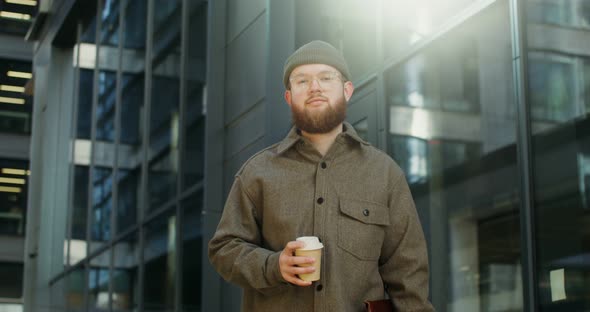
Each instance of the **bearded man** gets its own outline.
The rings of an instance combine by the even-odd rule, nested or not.
[[[428,255],[422,228],[403,172],[391,158],[359,137],[352,126],[345,121],[347,104],[354,91],[346,61],[338,50],[326,42],[313,41],[297,49],[286,61],[284,69],[285,100],[291,109],[294,126],[284,140],[259,152],[249,159],[237,173],[216,232],[209,244],[209,259],[223,278],[242,287],[244,291],[242,306],[243,311],[364,311],[366,300],[390,300],[396,311],[434,311],[428,299]],[[304,243],[294,239],[303,236],[317,236],[323,245],[320,267],[316,267],[314,258],[294,255],[296,250],[304,247]],[[312,282],[302,279],[302,275],[311,273],[320,270],[320,279]]]

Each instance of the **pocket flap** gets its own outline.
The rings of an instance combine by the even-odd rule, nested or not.
[[[367,224],[384,225],[389,225],[389,212],[387,206],[371,202],[358,200],[344,199],[340,201],[340,208],[343,213],[359,221]]]

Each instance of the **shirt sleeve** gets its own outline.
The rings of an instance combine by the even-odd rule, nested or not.
[[[209,243],[209,260],[223,278],[244,288],[252,288],[264,294],[273,294],[278,292],[284,287],[288,287],[288,283],[283,279],[279,269],[278,259],[281,251],[274,251],[262,248],[262,239],[256,215],[256,208],[251,198],[244,187],[238,175],[235,180],[227,199],[221,219],[216,231]]]
[[[429,276],[427,248],[423,232],[409,188],[403,174],[401,174],[390,193],[389,203],[390,213],[390,225],[387,230],[386,237],[382,250],[379,269],[388,293],[397,311],[435,311],[428,299],[429,285]]]

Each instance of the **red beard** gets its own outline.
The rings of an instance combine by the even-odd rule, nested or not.
[[[341,124],[346,118],[347,103],[343,97],[336,102],[334,106],[329,105],[326,101],[323,108],[311,109],[304,107],[301,109],[295,105],[291,105],[292,117],[294,125],[299,129],[305,132],[315,134],[321,134],[329,132]]]

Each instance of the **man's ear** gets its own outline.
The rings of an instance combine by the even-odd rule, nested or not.
[[[344,84],[344,93],[346,101],[348,102],[352,96],[352,95],[354,91],[354,87],[351,81],[346,81]]]
[[[285,100],[290,107],[291,105],[291,95],[292,97],[291,92],[290,90],[285,90],[284,96]]]

